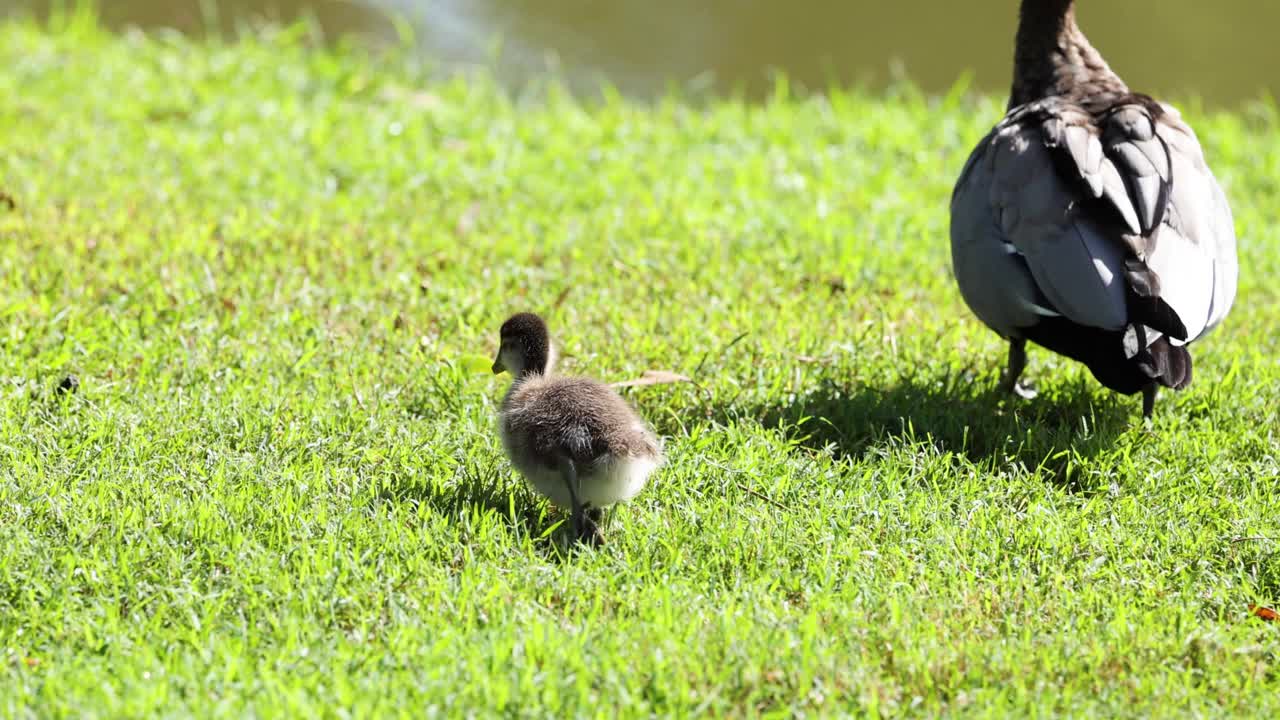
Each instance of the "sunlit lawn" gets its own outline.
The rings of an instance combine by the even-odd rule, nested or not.
[[[404,54],[309,48],[305,27],[229,43],[109,34],[76,22],[60,28],[0,24],[0,595],[0,716],[652,715],[940,714],[1123,716],[1280,714],[1280,626],[1250,616],[1249,606],[1280,603],[1278,468],[1280,117],[1271,103],[1220,115],[1187,109],[1232,200],[1241,241],[1241,294],[1227,325],[1197,347],[1195,385],[1161,397],[1154,424],[1141,424],[1138,400],[1107,393],[1078,365],[1035,351],[1028,374],[1041,397],[1012,403],[993,395],[1004,346],[964,309],[950,276],[947,201],[967,152],[1001,113],[1000,98],[926,98],[905,87],[886,94],[777,92],[767,103],[569,97],[550,85],[510,94],[485,77],[448,78]],[[526,490],[501,455],[492,418],[506,381],[484,372],[504,316],[525,308],[545,313],[563,348],[565,371],[621,381],[660,368],[694,380],[627,391],[666,440],[670,460],[649,490],[614,514],[604,548],[565,552],[563,516]],[[74,373],[78,391],[57,390]]]

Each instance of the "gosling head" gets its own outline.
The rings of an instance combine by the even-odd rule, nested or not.
[[[500,347],[492,367],[494,374],[508,371],[518,378],[531,374],[545,375],[550,371],[553,360],[553,350],[546,324],[538,315],[531,313],[519,313],[510,317],[502,326],[500,332]]]

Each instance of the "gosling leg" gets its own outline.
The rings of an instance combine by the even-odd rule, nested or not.
[[[576,541],[592,545],[599,545],[604,541],[600,529],[600,521],[602,517],[602,510],[595,508],[590,508],[580,501],[580,482],[575,464],[571,458],[561,455],[558,460],[559,468],[569,493],[572,505],[571,509]]]
[[[579,533],[578,541],[591,545],[596,546],[605,544],[602,530],[604,511],[600,508],[584,506],[584,527]]]

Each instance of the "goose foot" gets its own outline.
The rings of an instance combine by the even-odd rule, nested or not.
[[[1010,393],[1024,400],[1030,400],[1038,397],[1038,392],[1023,384],[1016,382],[1011,387],[1003,388],[1005,393]]]
[[[603,510],[584,505],[579,513],[575,513],[574,523],[578,541],[591,546],[599,546],[604,544],[604,538],[601,528],[603,517]]]

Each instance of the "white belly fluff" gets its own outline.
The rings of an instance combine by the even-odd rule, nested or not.
[[[649,476],[658,465],[657,459],[649,457],[619,457],[600,462],[588,468],[578,467],[579,501],[594,508],[602,508],[631,499],[643,489]],[[572,508],[571,497],[565,479],[558,470],[513,458],[513,463],[534,490],[558,506],[565,508]]]

